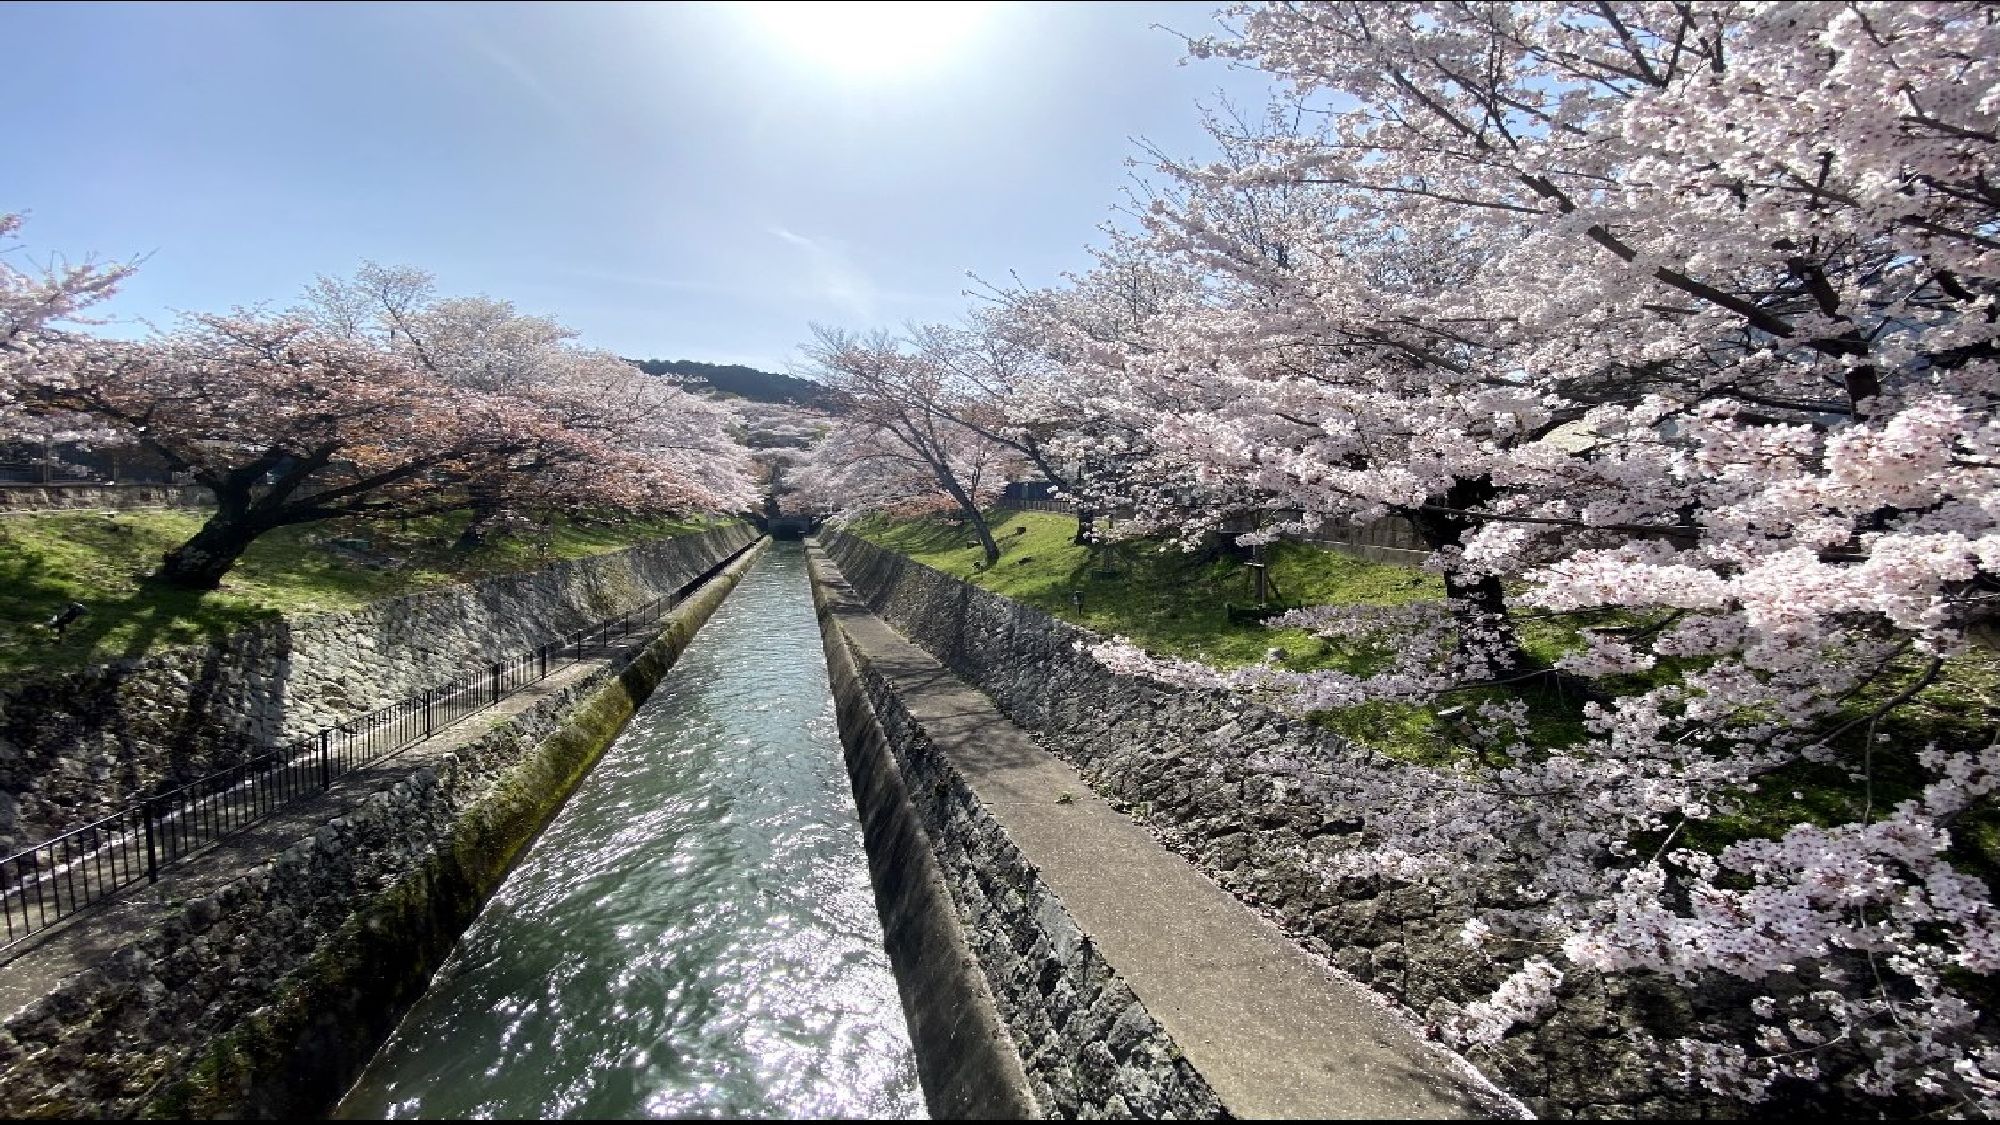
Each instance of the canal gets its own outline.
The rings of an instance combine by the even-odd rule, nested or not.
[[[837,733],[802,549],[794,543],[773,543],[486,906],[420,999],[336,1110],[336,1117],[361,1118],[923,1117],[925,1110],[895,982],[885,951]]]

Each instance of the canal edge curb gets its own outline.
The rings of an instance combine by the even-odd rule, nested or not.
[[[871,880],[929,1111],[937,1119],[1026,1119],[1046,1116],[1034,1097],[1021,1059],[964,929],[931,840],[915,810],[879,719],[862,686],[859,669],[839,620],[844,600],[829,588],[827,559],[817,547],[808,545],[808,566],[850,782],[862,827]]]

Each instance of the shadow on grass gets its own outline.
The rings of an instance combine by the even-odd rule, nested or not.
[[[278,616],[274,611],[205,601],[203,595],[185,591],[163,591],[146,585],[130,592],[94,596],[50,579],[33,564],[0,566],[0,580],[11,588],[3,609],[13,628],[0,652],[0,668],[19,669],[40,666],[58,670],[106,660],[136,658],[164,645],[214,643],[259,621]],[[73,600],[85,607],[85,612],[58,636],[44,624]]]

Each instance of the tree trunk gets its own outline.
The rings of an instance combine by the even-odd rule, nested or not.
[[[489,493],[483,491],[471,497],[471,518],[454,542],[453,549],[457,551],[468,552],[484,546],[490,541],[493,526],[507,510],[504,497],[496,493]]]
[[[996,564],[1000,553],[986,520],[972,496],[961,486],[941,459],[933,458],[930,463],[936,480],[959,506],[961,512],[976,530],[984,552],[985,565],[990,567]]]
[[[986,567],[991,567],[998,562],[1000,551],[986,521],[975,505],[961,505],[967,517],[977,532],[982,548]]]
[[[1511,620],[1503,586],[1498,578],[1490,574],[1470,582],[1448,570],[1445,575],[1446,597],[1451,601],[1453,615],[1465,637],[1487,638],[1479,647],[1492,665],[1494,676],[1504,676],[1526,669],[1532,663],[1521,647]],[[1428,549],[1463,546],[1464,535],[1478,527],[1476,521],[1420,510],[1408,516]],[[1475,509],[1491,500],[1498,492],[1487,477],[1474,480],[1456,480],[1440,500],[1443,507],[1459,510]]]
[[[215,590],[251,544],[269,528],[251,520],[242,512],[225,507],[217,511],[191,539],[166,553],[153,579],[162,584],[175,588],[199,591]]]
[[[1091,544],[1095,535],[1096,512],[1091,508],[1080,506],[1076,509],[1077,529],[1072,541],[1074,545],[1087,546]]]
[[[1468,584],[1453,574],[1447,573],[1445,579],[1447,597],[1454,603],[1454,613],[1465,636],[1490,638],[1490,651],[1486,653],[1496,678],[1524,671],[1529,665],[1529,658],[1521,647],[1509,614],[1502,585],[1496,576],[1486,575]]]

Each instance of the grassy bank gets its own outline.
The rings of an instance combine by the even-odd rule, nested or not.
[[[907,521],[867,520],[851,530],[924,563],[1106,635],[1124,635],[1149,651],[1226,667],[1261,662],[1273,648],[1282,652],[1276,663],[1295,670],[1331,668],[1363,675],[1378,669],[1387,655],[1379,645],[1336,645],[1302,631],[1271,628],[1228,612],[1253,602],[1253,577],[1240,551],[1191,552],[1146,541],[1124,543],[1107,553],[1073,544],[1074,518],[1043,512],[995,512],[992,518],[1002,557],[989,569],[965,532],[941,517]],[[1389,605],[1444,598],[1443,581],[1418,567],[1368,561],[1307,544],[1281,543],[1267,548],[1266,559],[1278,600],[1287,605]],[[1384,703],[1320,713],[1316,721],[1409,761],[1437,761],[1453,757],[1460,743],[1453,716],[1433,708]],[[1511,694],[1529,699],[1550,740],[1576,734],[1577,710],[1549,692],[1532,689]],[[1530,629],[1529,647],[1553,654],[1565,641],[1552,629]],[[1460,703],[1503,693],[1466,693]]]
[[[468,552],[451,547],[469,516],[463,513],[399,521],[343,521],[280,529],[258,539],[218,591],[204,594],[162,588],[143,581],[165,552],[193,535],[207,516],[199,508],[124,511],[49,511],[0,516],[0,671],[67,667],[142,654],[156,647],[213,640],[260,619],[343,610],[441,585],[533,568],[546,562],[618,550],[641,541],[702,530],[702,520],[562,518],[544,532],[511,537]],[[58,643],[41,624],[72,600],[88,609]]]
[[[1191,553],[1145,541],[1123,545],[1109,559],[1072,543],[1075,519],[1055,512],[994,512],[992,525],[1003,553],[990,569],[968,533],[941,516],[909,521],[867,520],[849,529],[928,565],[1107,635],[1122,634],[1153,653],[1186,657],[1223,667],[1261,661],[1273,647],[1283,651],[1279,664],[1297,670],[1333,668],[1364,675],[1382,666],[1397,637],[1337,645],[1304,633],[1231,620],[1225,606],[1250,602],[1250,575],[1242,559],[1227,551]],[[1825,824],[1854,820],[1916,794],[1925,782],[1914,752],[1929,742],[1966,749],[1986,746],[2000,717],[2000,659],[1977,650],[1948,662],[1944,674],[1890,718],[1839,737],[1834,762],[1796,766],[1772,775],[1730,813],[1691,828],[1686,838],[1711,846],[1746,836],[1768,834],[1803,819]],[[1534,683],[1460,691],[1435,704],[1372,703],[1314,715],[1315,722],[1405,761],[1440,764],[1468,759],[1477,740],[1469,715],[1484,700],[1518,700],[1528,704],[1534,741],[1554,748],[1583,738],[1583,700],[1554,684]],[[1415,567],[1369,562],[1309,545],[1286,543],[1269,548],[1270,571],[1285,604],[1391,604],[1444,597],[1439,579]],[[1525,648],[1546,662],[1579,645],[1583,627],[1631,623],[1612,614],[1537,619],[1524,613],[1518,623]],[[1959,851],[1978,871],[2000,871],[2000,818],[1982,809],[1959,822]],[[1908,679],[1893,679],[1846,702],[1845,714],[1865,717]],[[1645,691],[1677,670],[1664,668],[1647,677],[1626,677],[1605,683],[1614,694]],[[1856,769],[1866,759],[1874,777],[1872,788],[1858,783]],[[1867,754],[1870,728],[1889,749]]]
[[[1045,512],[995,512],[993,528],[1002,553],[996,566],[984,569],[982,554],[968,534],[942,518],[903,521],[871,520],[850,529],[930,566],[1101,632],[1127,635],[1150,650],[1227,666],[1261,660],[1270,648],[1281,645],[1293,654],[1287,665],[1306,668],[1325,655],[1319,642],[1303,633],[1273,630],[1252,622],[1230,622],[1225,606],[1247,606],[1253,599],[1252,577],[1242,560],[1226,554],[1205,556],[1147,542],[1123,543],[1107,554],[1071,542],[1077,525],[1071,516]],[[1296,604],[1345,603],[1390,604],[1444,597],[1440,580],[1416,568],[1368,562],[1322,549],[1287,543],[1269,549],[1271,575],[1283,601]]]

